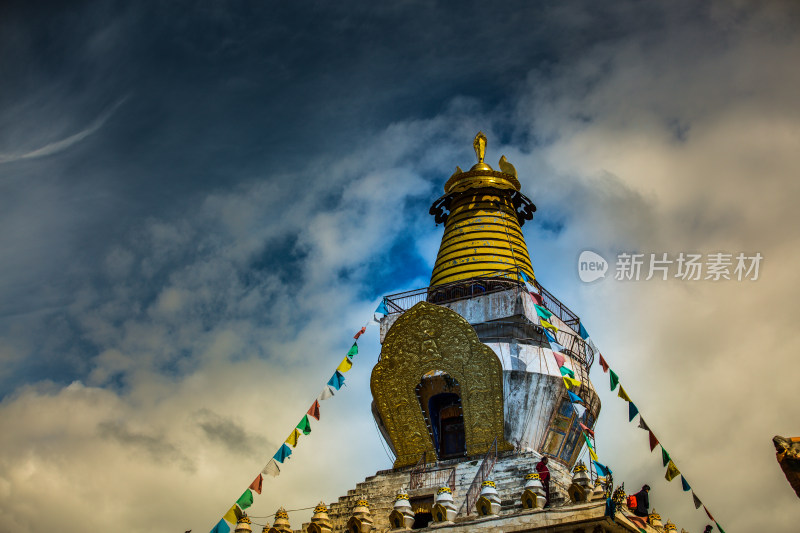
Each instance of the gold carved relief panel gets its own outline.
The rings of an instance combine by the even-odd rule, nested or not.
[[[473,329],[465,319],[450,309],[421,301],[402,315],[389,330],[383,344],[380,360],[373,369],[371,377],[371,389],[375,404],[397,453],[395,468],[416,464],[425,451],[429,460],[436,456],[415,391],[424,374],[436,370],[445,372],[457,380],[460,385],[467,455],[478,455],[486,452],[497,436],[499,450],[509,450],[513,447],[505,441],[503,434],[504,429],[502,367],[500,361],[492,349],[482,343]]]

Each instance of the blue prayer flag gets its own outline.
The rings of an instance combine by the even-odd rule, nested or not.
[[[638,413],[638,408],[632,403],[634,402],[629,402],[629,421],[632,421]]]
[[[345,383],[345,377],[337,369],[330,379],[327,384],[337,390],[340,390],[341,386]]]
[[[611,474],[612,473],[611,469],[604,465],[596,461],[592,461],[595,466],[597,471],[599,475],[601,475],[605,477]]]
[[[530,280],[523,270],[519,270],[519,272],[522,278],[525,283],[529,283],[530,281]]]
[[[291,455],[292,451],[290,447],[285,443],[283,443],[280,449],[276,453],[273,457],[276,461],[281,463]]]
[[[555,338],[550,331],[546,328],[544,328],[544,332],[548,341],[551,343],[551,347],[554,343],[555,344],[559,346]],[[553,351],[561,351],[559,350],[553,349],[555,350]]]
[[[223,519],[221,519],[211,531],[211,533],[229,533],[230,531],[230,527],[227,522]]]
[[[579,333],[581,337],[585,340],[589,338],[589,335],[582,323],[579,323]]]
[[[571,402],[583,402],[582,398],[581,398],[572,392],[570,391],[568,391],[569,397]]]
[[[376,313],[380,313],[385,315],[389,315],[388,309],[386,306],[386,302],[385,298],[384,298],[379,305],[375,311]]]
[[[688,483],[683,476],[684,475],[681,475],[681,479],[682,487],[683,491],[690,491],[691,489],[690,485]]]

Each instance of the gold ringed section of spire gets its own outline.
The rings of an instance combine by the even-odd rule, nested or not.
[[[533,279],[533,272],[527,248],[511,198],[512,190],[482,189],[462,193],[453,199],[431,280],[431,285],[447,283],[511,268],[519,268]]]

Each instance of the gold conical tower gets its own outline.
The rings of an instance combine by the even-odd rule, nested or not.
[[[478,277],[496,277],[506,271],[509,276],[516,276],[516,272],[522,271],[533,281],[534,275],[521,227],[525,221],[531,219],[536,208],[530,200],[519,192],[520,186],[514,167],[502,157],[499,164],[501,171],[496,171],[484,162],[486,142],[485,134],[478,132],[473,143],[479,161],[466,173],[457,168],[445,185],[445,195],[438,199],[429,210],[436,218],[436,222],[445,224],[444,233],[433,271],[430,285],[435,286]]]

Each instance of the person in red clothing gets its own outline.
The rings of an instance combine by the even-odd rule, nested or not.
[[[550,503],[550,488],[549,484],[550,478],[550,474],[549,470],[547,466],[548,461],[548,457],[544,456],[536,465],[535,468],[540,477],[540,480],[545,490],[546,496],[545,508],[549,507]]]

